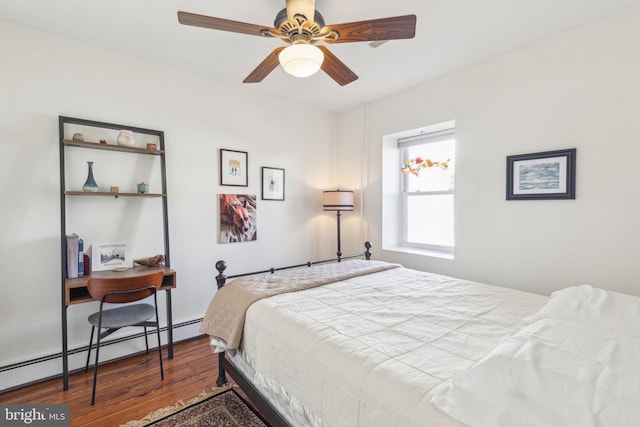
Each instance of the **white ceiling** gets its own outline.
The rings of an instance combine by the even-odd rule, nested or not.
[[[210,0],[116,0],[102,1],[80,0],[0,0],[0,18],[28,25],[88,43],[207,76],[226,84],[285,97],[302,105],[312,105],[325,110],[338,111],[411,87],[486,58],[560,33],[632,7],[640,6],[639,0],[317,0],[316,5],[328,24],[334,24],[409,14],[417,14],[416,38],[409,40],[390,41],[375,49],[367,43],[334,44],[328,47],[360,77],[354,83],[341,87],[322,72],[305,79],[299,79],[286,75],[279,66],[259,84],[243,84],[242,80],[275,48],[283,44],[278,40],[180,25],[175,14],[179,10],[272,27],[275,16],[285,5],[285,0],[238,0],[232,1]]]

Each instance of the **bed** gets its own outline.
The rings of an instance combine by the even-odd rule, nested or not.
[[[312,426],[432,426],[637,425],[640,417],[640,375],[635,371],[640,353],[640,299],[583,285],[560,290],[549,297],[407,269],[399,265],[369,260],[369,245],[365,259],[344,259],[340,262],[272,270],[236,279],[225,286],[224,265],[218,262],[220,288],[212,300],[200,329],[211,337],[211,347],[220,357],[219,385],[226,382],[226,370],[258,406],[271,425]]]

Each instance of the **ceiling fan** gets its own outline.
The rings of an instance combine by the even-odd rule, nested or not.
[[[332,25],[326,25],[323,17],[315,8],[315,0],[286,0],[286,7],[278,13],[274,21],[274,27],[257,25],[181,11],[177,12],[180,24],[264,37],[274,37],[282,40],[290,46],[276,48],[244,79],[244,83],[259,83],[281,63],[287,73],[300,77],[306,77],[321,69],[339,84],[343,86],[359,79],[357,75],[323,45],[315,46],[318,41],[330,44],[370,41],[381,41],[413,38],[415,34],[416,15],[409,15],[362,21]]]

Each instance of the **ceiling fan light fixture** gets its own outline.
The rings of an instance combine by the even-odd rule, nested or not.
[[[324,60],[324,53],[317,47],[310,44],[301,43],[291,45],[287,47],[279,53],[279,61],[285,72],[296,77],[304,78],[312,75],[319,71]]]

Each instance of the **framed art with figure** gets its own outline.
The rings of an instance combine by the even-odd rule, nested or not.
[[[575,199],[576,149],[571,149],[507,156],[507,189],[506,200],[530,200],[553,199]]]
[[[284,201],[285,170],[280,168],[262,167],[262,200],[275,200]]]
[[[248,186],[248,153],[243,151],[220,149],[220,185],[233,186]]]

